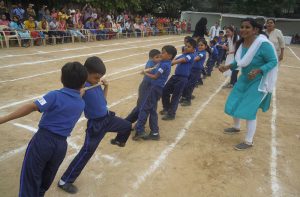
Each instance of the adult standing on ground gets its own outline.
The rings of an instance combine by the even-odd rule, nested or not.
[[[280,62],[283,58],[284,54],[285,43],[283,35],[281,31],[281,30],[275,28],[275,19],[268,19],[267,21],[266,28],[267,26],[266,33],[269,36],[269,40],[274,44],[277,54],[279,60]]]
[[[236,43],[238,39],[238,36],[234,28],[235,27],[230,26],[226,28],[226,34],[228,46],[224,47],[226,49],[227,53],[225,64],[226,65],[227,65],[231,64],[234,60],[234,56],[236,48]],[[225,76],[229,76],[231,77],[230,82],[226,85],[223,87],[228,88],[232,88],[234,85],[236,83],[239,70],[232,70],[234,71],[229,70],[225,73],[224,74]]]
[[[226,129],[223,131],[228,134],[240,133],[240,119],[245,119],[247,124],[247,133],[245,139],[245,141],[235,146],[235,150],[244,150],[253,147],[253,139],[256,129],[256,117],[258,109],[261,108],[263,112],[267,111],[270,106],[272,92],[275,86],[275,83],[277,78],[278,62],[275,49],[272,43],[263,35],[257,35],[257,24],[255,20],[251,18],[247,18],[242,21],[240,32],[241,39],[237,43],[237,51],[235,55],[235,61],[229,65],[221,66],[219,68],[221,72],[231,69],[234,70],[239,66],[241,69],[241,74],[237,82],[228,97],[225,107],[225,113],[233,117],[235,127]]]
[[[194,33],[192,37],[197,39],[198,40],[205,37],[203,36],[206,35],[208,36],[207,29],[206,24],[207,26],[207,18],[203,17],[202,17],[197,23],[195,27],[195,29]]]
[[[220,33],[221,29],[219,25],[219,22],[216,22],[215,25],[214,25],[211,27],[209,32],[210,40],[213,40],[215,36],[219,36],[219,31]]]

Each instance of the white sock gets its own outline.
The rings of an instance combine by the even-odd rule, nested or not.
[[[256,119],[254,120],[248,120],[246,121],[247,127],[247,133],[245,138],[245,142],[251,144],[253,143],[253,138],[256,131],[256,127],[257,123]]]
[[[64,182],[64,181],[60,179],[59,181],[59,185],[63,185],[67,182]]]
[[[240,119],[236,118],[233,118],[234,124],[234,128],[240,130]]]

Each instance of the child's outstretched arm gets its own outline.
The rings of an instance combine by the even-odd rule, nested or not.
[[[196,56],[194,59],[195,63],[196,62],[200,61],[201,57],[200,56]]]
[[[30,103],[25,105],[24,105],[13,112],[5,116],[1,117],[0,118],[0,124],[2,124],[11,120],[13,120],[27,115],[33,112],[34,111],[38,111],[38,108],[36,104],[34,103]]]
[[[155,80],[158,79],[161,74],[161,72],[160,71],[154,74],[149,73],[149,71],[144,70],[144,74],[150,78]]]
[[[172,61],[172,65],[183,63],[184,63],[188,62],[186,60],[186,58],[178,58],[180,59],[176,59]]]

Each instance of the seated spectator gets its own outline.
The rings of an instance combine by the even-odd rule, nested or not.
[[[107,38],[108,31],[105,27],[105,23],[104,19],[101,19],[100,21],[99,28],[99,32],[100,38],[104,40],[105,39]]]
[[[30,36],[30,32],[25,30],[22,24],[19,20],[18,16],[14,16],[13,15],[12,20],[9,25],[10,29],[12,30],[16,30],[18,34],[19,38],[20,36],[21,42],[23,47],[29,47],[30,45],[30,41],[31,37]]]
[[[45,15],[44,16],[46,19],[48,23],[50,23],[52,19],[50,12],[50,11],[47,7],[45,10]]]
[[[80,38],[84,40],[85,40],[85,36],[79,31],[81,30],[76,29],[74,24],[73,23],[71,16],[67,21],[67,29],[70,35],[76,37],[76,38]]]
[[[113,33],[116,34],[118,33],[118,26],[114,19],[113,19],[111,24],[111,28]]]
[[[20,21],[23,21],[25,16],[25,11],[22,6],[22,3],[18,3],[16,7],[15,6],[12,12],[12,15],[14,15],[18,16]]]
[[[26,11],[28,12],[26,13],[28,18],[28,16],[33,16],[35,19],[36,15],[35,10],[33,8],[34,4],[29,4],[27,10]]]
[[[47,21],[45,16],[44,15],[42,19],[38,24],[38,30],[42,30],[40,31],[40,35],[43,39],[44,38],[48,39],[49,29],[49,25],[48,21]]]
[[[37,29],[37,27],[33,17],[29,15],[28,20],[24,21],[24,26],[25,30],[29,30],[30,32],[31,38],[33,38],[35,44],[37,45],[41,45],[41,37],[39,32],[35,30]]]
[[[152,34],[152,30],[150,24],[147,22],[145,22],[146,34],[146,36],[151,36]]]
[[[141,24],[140,22],[140,27],[142,35],[145,35],[146,33],[146,28],[143,22]]]
[[[45,5],[44,4],[38,12],[38,19],[41,20],[42,20],[42,19],[46,14],[46,12],[47,6]]]
[[[155,36],[159,34],[159,30],[158,29],[155,25],[154,23],[152,24],[151,25],[151,31],[153,36]]]
[[[79,9],[76,9],[76,11],[74,19],[75,20],[74,24],[78,24],[82,17],[82,15]]]
[[[94,35],[94,37],[96,37],[98,32],[95,28],[94,23],[94,18],[90,17],[89,17],[86,22],[84,26],[84,28],[89,30],[92,35]],[[92,38],[93,40],[93,37]]]
[[[49,33],[49,37],[52,37],[57,38],[62,42],[63,42],[63,38],[64,34],[60,31],[59,30],[59,23],[56,18],[53,18],[49,25],[50,30]]]
[[[4,13],[8,19],[9,17],[9,10],[8,9],[5,5],[4,1],[2,0],[0,2],[0,15],[1,17]]]
[[[298,33],[297,33],[293,36],[292,41],[292,43],[295,44],[300,44],[300,37]]]
[[[54,7],[51,11],[51,18],[54,19],[54,18],[57,19],[58,18],[58,14],[55,8]]]
[[[63,40],[62,40],[63,42],[64,38],[68,38],[69,37],[67,33],[67,27],[65,17],[61,17],[61,18],[58,22],[58,29],[59,33]]]
[[[5,35],[10,35],[9,23],[10,23],[5,14],[3,14],[1,15],[0,24],[0,31],[4,31]]]
[[[135,32],[137,37],[141,37],[141,32],[140,25],[138,23],[134,23],[134,26],[133,24]]]
[[[126,22],[125,25],[125,29],[123,33],[127,33],[127,36],[129,36],[129,38],[134,31],[134,28],[131,21],[130,20]]]
[[[186,29],[187,31],[186,26],[187,28],[186,20],[183,20],[181,23],[181,29],[182,33],[186,33]]]
[[[105,28],[106,30],[108,35],[108,39],[112,39],[112,37],[116,35],[116,33],[112,31],[112,19],[111,22],[108,18],[105,23]]]

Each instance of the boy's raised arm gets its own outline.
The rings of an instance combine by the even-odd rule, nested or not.
[[[186,59],[184,58],[180,58],[172,61],[172,65],[178,64],[181,63],[186,63]]]
[[[0,124],[2,124],[11,120],[13,120],[27,115],[33,112],[34,111],[38,111],[38,109],[37,105],[33,103],[29,103],[29,104],[24,105],[13,112],[5,116],[1,117],[0,118]]]

